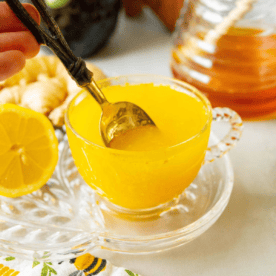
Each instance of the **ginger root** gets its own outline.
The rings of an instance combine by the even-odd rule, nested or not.
[[[0,82],[1,87],[11,87],[15,85],[25,85],[32,82],[36,82],[38,74],[53,75],[52,72],[52,64],[56,69],[56,63],[59,61],[54,57],[47,57],[42,56],[42,57],[30,59],[26,60],[26,64],[24,68],[18,73],[4,81]]]
[[[21,99],[21,106],[26,107],[38,112],[48,115],[54,108],[58,106],[64,101],[67,96],[67,92],[64,88],[63,84],[58,80],[54,78],[46,78],[46,79],[35,82],[28,85]]]
[[[25,85],[16,85],[14,86],[2,89],[0,95],[0,104],[8,103],[17,104],[17,105],[20,104],[22,95],[24,94],[26,87]]]
[[[61,127],[64,123],[64,119],[65,113],[69,104],[71,101],[78,93],[72,93],[68,95],[68,96],[62,104],[56,108],[49,114],[49,118],[55,126],[57,126]]]
[[[64,115],[69,103],[80,90],[81,90],[71,78],[63,65],[56,56],[40,56],[35,58],[27,60],[24,69],[17,74],[4,81],[0,82],[0,104],[7,103],[17,104],[34,110],[48,116],[49,118],[55,126],[62,126],[64,123]],[[97,81],[106,77],[102,71],[97,67],[87,62],[87,67],[94,73],[93,77]]]

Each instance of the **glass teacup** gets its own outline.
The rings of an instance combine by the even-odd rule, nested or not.
[[[152,150],[136,151],[121,150],[105,147],[96,141],[90,141],[77,131],[79,124],[84,124],[85,128],[89,129],[89,124],[84,120],[76,119],[76,112],[86,101],[90,97],[85,90],[81,92],[71,101],[66,114],[66,126],[69,144],[74,160],[79,172],[87,184],[92,187],[99,196],[99,201],[109,209],[119,214],[130,216],[149,216],[158,214],[177,203],[177,199],[192,182],[197,175],[202,165],[207,162],[211,162],[216,158],[221,156],[234,146],[241,136],[242,122],[237,113],[227,108],[212,108],[207,98],[195,88],[181,81],[165,77],[150,75],[131,75],[107,79],[97,83],[102,89],[128,85],[151,84],[158,86],[169,86],[178,92],[194,98],[201,103],[206,113],[206,117],[201,129],[193,136],[174,145]],[[212,120],[221,120],[229,122],[231,126],[229,133],[217,144],[208,149],[208,143]],[[158,106],[160,112],[165,112],[166,106]],[[143,108],[142,102],[133,102]],[[146,110],[150,117],[152,114]],[[193,121],[197,120],[195,115]],[[98,127],[94,131],[99,131]]]

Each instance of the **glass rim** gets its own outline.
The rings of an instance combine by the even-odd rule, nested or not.
[[[66,110],[65,115],[65,123],[70,129],[73,133],[75,135],[86,143],[94,147],[108,151],[116,153],[134,154],[141,154],[161,151],[163,150],[167,150],[178,147],[189,142],[190,141],[198,137],[207,130],[207,127],[210,121],[212,121],[212,107],[210,102],[205,95],[201,92],[195,87],[183,81],[176,79],[172,77],[168,77],[154,74],[128,74],[126,75],[121,75],[114,77],[109,77],[96,82],[100,86],[104,83],[109,81],[116,80],[123,78],[139,77],[144,78],[149,78],[168,81],[188,90],[188,92],[192,93],[199,99],[204,103],[207,108],[208,116],[206,121],[204,125],[198,133],[191,137],[181,142],[174,145],[163,148],[145,151],[129,151],[111,148],[100,145],[87,139],[77,132],[72,125],[69,118],[69,113],[71,106],[75,101],[79,97],[87,91],[82,90],[73,97],[69,103]],[[154,80],[152,83],[154,84]]]

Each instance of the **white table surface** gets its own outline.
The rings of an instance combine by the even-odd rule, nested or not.
[[[234,189],[229,203],[223,214],[211,228],[197,239],[188,244],[162,253],[147,255],[127,255],[103,251],[98,252],[99,256],[108,258],[116,265],[126,267],[144,276],[200,275],[205,276],[238,275],[247,276],[276,276],[276,120],[257,122],[246,122],[243,136],[237,147],[231,151],[230,155],[234,169],[235,177]],[[89,60],[111,74],[149,73],[172,76],[169,67],[172,36],[163,26],[154,15],[147,11],[143,16],[133,19],[126,18],[122,13],[115,33],[107,46],[98,54]]]

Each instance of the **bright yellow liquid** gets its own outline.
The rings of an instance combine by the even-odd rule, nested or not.
[[[79,135],[88,140],[86,141],[73,133],[71,129],[67,126],[68,139],[76,165],[80,173],[86,182],[100,194],[116,205],[132,209],[142,209],[154,207],[171,200],[183,192],[195,178],[202,164],[207,146],[210,132],[210,112],[205,103],[195,96],[176,91],[169,86],[162,85],[156,86],[152,84],[141,84],[137,85],[112,86],[101,89],[110,102],[127,101],[135,103],[147,112],[158,127],[158,130],[150,127],[131,131],[116,140],[110,145],[117,150],[105,148],[99,132],[99,122],[102,110],[92,97],[84,92],[77,97],[70,106],[69,113],[69,118],[71,125]]]
[[[171,139],[167,133],[162,132],[159,128],[153,126],[147,125],[149,126],[141,126],[128,131],[114,138],[110,143],[110,148],[117,149],[129,151],[144,151],[161,149],[166,147],[172,145]]]

